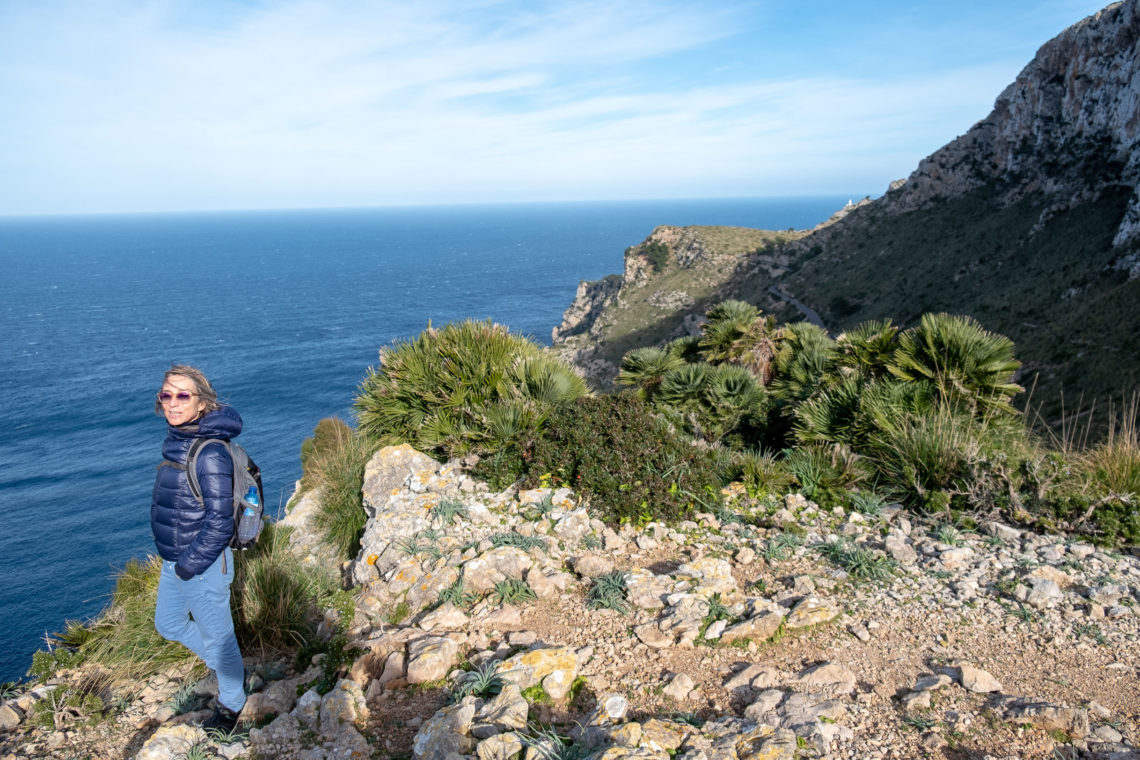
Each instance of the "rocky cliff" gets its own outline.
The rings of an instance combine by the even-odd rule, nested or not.
[[[721,261],[721,276],[704,298],[653,313],[657,324],[643,324],[635,331],[643,346],[679,335],[696,324],[708,302],[739,297],[785,319],[803,318],[789,303],[791,295],[816,312],[834,333],[869,319],[889,319],[906,327],[926,311],[967,313],[1014,340],[1023,364],[1021,383],[1038,387],[1034,399],[1051,418],[1060,414],[1061,398],[1108,398],[1135,387],[1140,377],[1140,166],[1140,2],[1129,0],[1109,6],[1051,39],[997,99],[991,115],[920,163],[907,180],[893,183],[884,196],[851,209],[818,228],[777,245],[761,246]],[[621,355],[633,345],[627,323],[634,321],[631,294],[660,290],[661,277],[630,279],[627,274],[601,284],[584,283],[564,325],[555,331],[555,344],[603,383],[612,378]],[[687,240],[713,234],[714,228],[691,228],[671,233]],[[676,276],[667,284],[671,291],[686,291],[684,280]],[[576,317],[590,338],[573,338]]]
[[[1126,213],[1112,240],[1115,247],[1134,247],[1140,237],[1140,155],[1137,151],[1140,115],[1140,7],[1132,0],[1112,5],[1073,26],[1044,45],[1013,82],[998,97],[990,115],[966,133],[922,161],[904,185],[886,195],[881,204],[891,213],[904,213],[968,193],[997,180],[1005,187],[1000,200],[1007,204],[1039,191],[1054,200],[1044,214],[1054,214],[1088,202],[1109,188],[1124,187],[1132,190]]]

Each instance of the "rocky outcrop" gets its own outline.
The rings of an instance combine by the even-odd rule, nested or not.
[[[644,241],[626,250],[623,273],[580,284],[574,300],[564,313],[562,323],[552,331],[553,350],[580,370],[584,376],[599,385],[608,385],[616,374],[621,356],[628,348],[697,333],[703,309],[715,301],[744,260],[763,262],[775,271],[780,263],[769,252],[780,244],[804,234],[790,231],[776,232],[742,228],[682,227],[659,225]]]
[[[996,180],[1005,187],[1004,200],[1011,202],[1035,191],[1054,198],[1054,204],[1045,214],[1053,214],[1096,197],[1104,188],[1123,185],[1134,190],[1128,211],[1114,237],[1114,246],[1131,247],[1140,241],[1140,32],[1140,5],[1134,0],[1111,5],[1068,29],[1046,44],[997,99],[992,113],[965,134],[923,160],[902,186],[888,193],[880,203],[891,213],[905,213],[948,198],[957,197]]]

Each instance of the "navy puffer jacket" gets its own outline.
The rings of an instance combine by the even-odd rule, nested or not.
[[[176,574],[185,580],[202,573],[219,557],[230,541],[233,529],[233,462],[228,452],[222,445],[208,445],[201,449],[197,459],[197,473],[204,500],[205,507],[193,496],[185,470],[167,466],[158,467],[151,505],[151,525],[158,553],[163,559],[176,562]],[[218,438],[228,440],[241,434],[242,418],[233,408],[224,406],[204,415],[193,423],[177,427],[170,426],[162,448],[163,459],[184,465],[191,445],[197,438]]]

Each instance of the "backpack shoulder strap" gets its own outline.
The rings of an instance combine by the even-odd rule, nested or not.
[[[204,499],[198,479],[196,469],[197,459],[202,449],[207,445],[213,443],[222,444],[229,453],[229,443],[225,439],[213,438],[200,438],[193,442],[187,454],[185,467],[188,483],[192,493],[197,500],[204,505]],[[171,463],[172,466],[178,467],[177,463]]]

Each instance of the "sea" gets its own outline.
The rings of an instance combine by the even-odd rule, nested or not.
[[[413,337],[426,327],[466,318],[490,319],[545,345],[580,283],[622,271],[624,249],[643,240],[658,225],[727,225],[771,229],[810,228],[847,203],[847,196],[754,198],[158,214],[0,217],[0,672],[0,682],[23,678],[33,652],[68,620],[89,620],[107,605],[117,569],[154,551],[149,528],[149,500],[166,424],[153,410],[164,370],[175,362],[198,365],[245,420],[240,441],[262,467],[268,512],[275,513],[286,503],[300,474],[299,449],[321,418],[335,416],[351,422],[354,395],[381,347]]]

